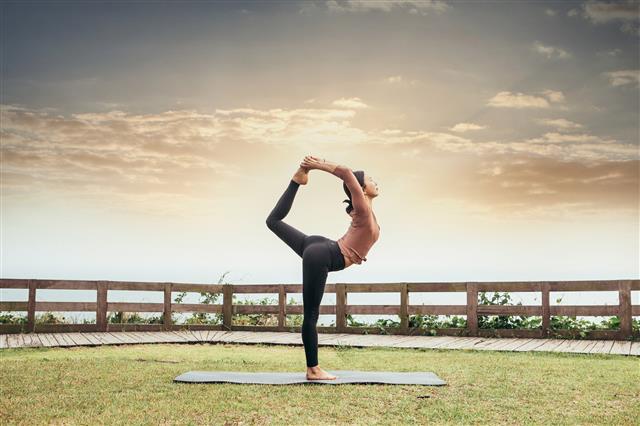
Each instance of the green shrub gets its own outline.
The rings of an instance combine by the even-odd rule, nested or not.
[[[24,315],[16,315],[11,312],[7,312],[7,313],[0,312],[0,324],[26,324],[28,318]]]

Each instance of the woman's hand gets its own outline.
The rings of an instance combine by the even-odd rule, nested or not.
[[[323,159],[309,155],[304,158],[304,159],[300,165],[301,167],[306,168],[310,170],[314,169],[318,169],[322,170],[326,166],[326,162],[325,159]]]

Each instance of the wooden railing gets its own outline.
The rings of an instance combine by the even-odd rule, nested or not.
[[[390,334],[434,334],[431,330],[409,327],[409,316],[414,315],[467,315],[467,328],[443,328],[433,330],[439,335],[518,337],[547,337],[551,335],[551,316],[619,316],[620,329],[587,331],[587,338],[610,339],[628,339],[639,335],[632,330],[632,316],[640,316],[640,305],[631,305],[631,290],[640,290],[640,280],[599,280],[595,281],[489,282],[415,282],[351,284],[326,284],[325,293],[336,293],[336,305],[320,305],[320,315],[336,315],[335,327],[319,326],[317,331],[347,333],[382,333],[378,327],[352,327],[347,325],[347,314],[373,314],[396,315],[400,316],[400,327],[384,330]],[[303,314],[303,305],[286,305],[286,294],[302,293],[302,284],[239,285],[225,284],[193,284],[162,282],[135,282],[24,279],[0,279],[0,289],[28,289],[28,300],[17,302],[0,301],[0,311],[27,311],[27,324],[0,324],[0,333],[27,332],[156,330],[198,329],[204,330],[300,331],[300,327],[286,326],[286,314]],[[548,295],[553,291],[617,291],[619,296],[618,305],[594,305],[551,306]],[[542,316],[542,326],[538,329],[478,329],[478,315],[505,315]],[[542,305],[478,305],[478,292],[541,292]],[[36,311],[63,312],[96,312],[96,324],[35,324]],[[96,302],[54,302],[36,301],[36,292],[43,289],[96,290]],[[417,292],[466,292],[466,305],[410,305],[410,294]],[[163,312],[163,324],[119,324],[107,323],[107,312]],[[132,303],[108,302],[108,292],[116,290],[164,292],[164,303]],[[348,293],[396,292],[400,294],[400,305],[348,305]],[[223,313],[222,325],[171,324],[171,312]],[[222,293],[223,304],[193,304],[172,302],[172,292],[201,292]],[[275,314],[278,319],[278,326],[242,326],[233,324],[234,314]],[[278,305],[233,305],[233,294],[243,294],[276,293],[279,297]],[[553,330],[553,335],[570,336],[576,332],[569,330]]]

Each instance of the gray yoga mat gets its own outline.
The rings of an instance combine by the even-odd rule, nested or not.
[[[432,372],[404,372],[370,371],[326,370],[332,374],[338,376],[335,380],[307,380],[304,372],[239,372],[217,371],[190,371],[176,377],[173,381],[191,383],[219,383],[223,382],[245,384],[265,384],[282,385],[303,383],[322,384],[374,383],[379,384],[401,384],[441,386],[447,383]]]

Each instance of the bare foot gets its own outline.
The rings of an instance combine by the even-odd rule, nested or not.
[[[308,169],[301,167],[299,167],[299,168],[294,175],[293,174],[292,180],[300,184],[301,185],[306,185],[308,182]]]
[[[337,376],[328,373],[318,366],[314,367],[308,367],[306,375],[307,380],[333,380],[337,378]]]

